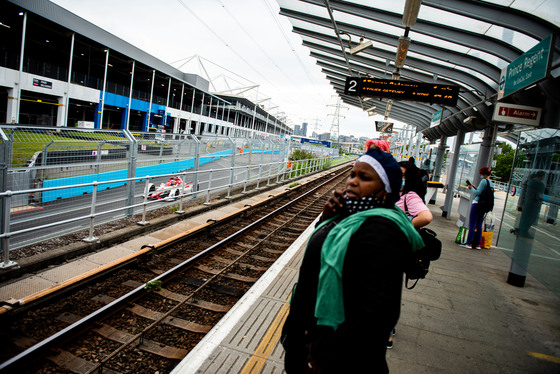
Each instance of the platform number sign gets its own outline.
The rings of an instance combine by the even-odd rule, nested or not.
[[[360,80],[359,78],[349,77],[346,82],[345,90],[345,94],[348,95],[355,96],[360,95],[360,88],[359,86]]]

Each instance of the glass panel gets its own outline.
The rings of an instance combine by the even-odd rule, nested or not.
[[[420,6],[419,19],[425,20],[436,23],[475,33],[489,36],[501,40],[505,40],[504,36],[507,35],[507,42],[517,48],[524,50],[529,49],[539,41],[521,33],[512,31],[508,33],[503,32],[505,28],[464,16],[445,11],[430,8],[427,6]]]
[[[558,223],[558,209],[560,205],[560,130],[540,129],[521,133],[509,189],[497,242],[497,246],[513,260],[510,272],[510,279],[514,273],[513,279],[524,278],[528,272],[560,297],[560,227]]]
[[[324,6],[316,6],[299,1],[287,0],[276,0],[280,7],[289,9],[307,14],[315,15],[324,17],[328,17],[328,12]]]
[[[486,30],[490,27],[490,24],[485,22],[480,21],[464,16],[450,12],[430,7],[426,5],[421,5],[419,10],[418,19],[438,24],[449,26],[479,34],[485,34]]]
[[[340,22],[352,25],[353,26],[363,28],[369,30],[385,33],[391,35],[402,35],[404,32],[404,26],[398,27],[390,25],[386,23],[375,21],[361,17],[340,12],[335,12],[335,19],[338,23]],[[343,30],[343,26],[338,25],[342,32]],[[376,8],[371,8],[374,9],[374,13]]]
[[[477,57],[499,67],[506,66],[508,63],[496,56],[465,46],[453,43],[432,37],[417,33],[411,31],[410,36],[413,41],[421,42],[457,52],[458,53],[463,53]]]
[[[408,53],[408,57],[413,57],[422,60],[426,62],[444,66],[454,69],[460,70],[468,74],[476,77],[480,79],[490,86],[497,89],[499,84],[492,79],[497,77],[488,77],[485,75],[474,70],[465,67],[452,64],[445,61],[434,58],[410,51]],[[433,66],[432,70],[436,70],[437,66]],[[406,63],[404,67],[407,67]]]
[[[290,19],[290,21],[294,27],[295,27],[326,35],[333,36],[335,35],[333,30],[330,28],[317,25],[305,22],[300,20],[294,19]]]
[[[480,150],[480,144],[472,144],[468,145],[462,145],[460,148],[455,178],[455,182],[450,191],[464,192],[466,196],[470,196],[470,192],[467,188],[466,181],[468,180],[473,183],[475,176],[477,162]]]
[[[393,0],[391,1],[383,1],[377,2],[375,8],[391,12],[396,13],[402,14],[404,10],[406,0]],[[371,7],[373,1],[369,0],[355,0],[350,3],[361,5],[361,6],[366,6]]]
[[[560,19],[557,14],[560,14],[560,2],[557,0],[531,1],[494,0],[482,0],[485,2],[506,6],[534,15],[547,21],[557,26],[560,26]]]
[[[518,32],[511,31],[504,28],[500,26],[492,25],[484,34],[495,38],[499,40],[503,40],[524,51],[528,50],[538,43],[540,41],[531,37]]]

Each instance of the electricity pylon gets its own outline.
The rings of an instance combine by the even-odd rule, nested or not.
[[[340,136],[339,132],[340,122],[340,118],[345,118],[345,116],[341,115],[340,112],[341,109],[349,109],[349,108],[341,105],[341,101],[340,97],[337,97],[337,103],[335,104],[327,105],[327,107],[334,107],[335,111],[335,113],[331,114],[327,114],[333,116],[333,123],[332,121],[330,132],[335,134],[336,136],[336,140],[338,144],[338,148],[340,149]]]

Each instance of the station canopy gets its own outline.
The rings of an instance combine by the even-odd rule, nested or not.
[[[277,0],[280,6],[280,14],[288,18],[310,52],[343,102],[360,108],[372,115],[376,113],[414,126],[429,140],[456,135],[459,130],[466,132],[482,130],[491,123],[495,103],[498,99],[502,70],[528,51],[552,35],[549,59],[545,77],[501,98],[500,102],[543,108],[540,126],[558,128],[560,121],[560,57],[560,43],[556,35],[560,27],[560,0],[494,0],[490,1],[456,0]],[[351,77],[376,81],[386,80],[441,85],[458,88],[457,103],[443,103],[375,96],[348,91],[347,80]],[[525,125],[513,123],[498,123],[498,133],[511,134],[522,130]],[[434,114],[443,109],[441,123],[431,126]]]

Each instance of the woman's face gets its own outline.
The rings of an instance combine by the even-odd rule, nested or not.
[[[381,197],[385,194],[384,185],[381,179],[372,167],[366,163],[362,162],[355,162],[353,169],[348,179],[347,179],[345,192],[348,197],[353,198],[360,198],[370,196],[375,194],[376,196]]]

